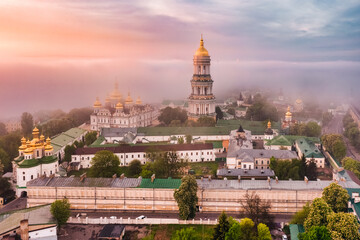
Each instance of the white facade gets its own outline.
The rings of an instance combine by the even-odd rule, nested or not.
[[[180,150],[176,151],[179,158],[186,160],[189,162],[202,162],[215,161],[215,151],[219,151],[219,149],[207,148],[209,149],[193,150]],[[125,166],[129,165],[131,161],[135,160],[139,160],[143,164],[150,160],[146,155],[146,150],[136,152],[123,152],[119,153],[115,152],[114,154],[118,156],[120,161],[120,166]],[[95,152],[90,154],[78,154],[72,155],[72,162],[80,162],[80,168],[88,168],[92,166],[91,161],[95,155]]]
[[[57,239],[57,227],[55,226],[51,227],[49,227],[42,229],[31,231],[29,231],[29,239],[45,239],[49,238],[53,239]]]

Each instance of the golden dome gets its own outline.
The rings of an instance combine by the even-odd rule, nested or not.
[[[20,151],[22,151],[26,149],[27,147],[26,143],[26,139],[23,137],[21,140],[21,144],[22,144],[19,148]]]
[[[40,138],[41,141],[44,141],[45,139],[44,135],[41,135]]]
[[[52,145],[49,143],[50,144],[46,144],[45,149],[45,151],[52,151],[53,149]]]
[[[197,50],[195,54],[195,56],[209,56],[209,54],[207,50],[204,46],[204,42],[202,37],[201,35],[200,46]]]
[[[120,102],[118,102],[115,107],[117,109],[122,109],[123,108],[123,104]]]
[[[25,144],[26,142],[26,141],[25,137],[22,137],[21,139],[21,143]]]
[[[27,148],[24,152],[26,154],[28,154],[33,152],[33,148],[29,147],[31,148]]]
[[[130,95],[130,92],[128,92],[128,97],[126,99],[125,104],[132,104],[133,102],[133,101]]]
[[[271,127],[271,123],[269,119],[267,126],[270,130]]]
[[[100,108],[102,106],[100,102],[98,97],[97,97],[95,102],[94,103],[93,107],[96,108]]]
[[[292,115],[292,113],[290,111],[290,106],[288,106],[286,114],[286,117],[291,117]]]
[[[297,104],[301,104],[302,102],[302,100],[301,99],[297,99],[296,102]]]
[[[105,103],[110,103],[111,101],[110,97],[108,95],[105,100]]]
[[[136,105],[141,105],[142,103],[141,98],[140,100],[140,96],[139,96],[136,101]]]

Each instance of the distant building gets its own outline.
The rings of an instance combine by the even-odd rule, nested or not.
[[[26,183],[29,181],[37,178],[44,175],[47,176],[54,174],[58,171],[58,158],[53,155],[53,147],[50,138],[45,139],[43,135],[39,136],[39,130],[35,127],[32,133],[33,137],[32,141],[27,140],[23,137],[21,140],[21,145],[19,148],[19,155],[13,162],[13,174],[16,179],[17,187],[17,195],[19,196],[26,187]]]
[[[292,135],[280,135],[275,137],[271,140],[266,141],[265,145],[265,149],[278,150],[291,150],[295,149],[295,141],[298,139],[304,138],[307,139],[317,145],[320,144],[320,139],[315,137],[308,137]]]
[[[98,98],[96,100],[93,106],[94,110],[93,114],[91,114],[90,119],[91,130],[98,131],[102,128],[106,128],[137,127],[141,127],[150,126],[154,120],[157,120],[158,114],[158,110],[152,106],[148,104],[143,104],[139,96],[134,103],[129,91],[127,98],[123,99],[121,94],[118,89],[118,85],[116,83],[114,91],[106,98],[104,107],[101,103]]]
[[[11,120],[13,121],[8,121],[3,124],[5,124],[5,128],[8,133],[13,132],[19,130],[23,129],[22,128],[21,123],[21,121],[17,120]]]
[[[188,111],[189,119],[196,120],[203,116],[211,117],[215,119],[216,115],[215,110],[215,97],[213,94],[213,81],[210,74],[210,64],[211,60],[208,52],[205,48],[203,39],[201,36],[200,46],[197,50],[194,56],[193,62],[194,68],[193,76],[191,82],[191,92],[188,103],[189,104]]]
[[[297,99],[294,104],[294,110],[295,112],[299,112],[303,111],[304,107],[303,102],[301,99]]]
[[[307,162],[311,161],[313,159],[315,162],[317,167],[320,168],[324,168],[325,166],[325,157],[312,141],[309,140],[304,138],[300,138],[295,141],[295,147],[298,154],[299,158],[301,158],[305,156]]]
[[[239,107],[243,105],[244,103],[244,98],[241,92],[239,94],[239,98],[237,100],[237,104]]]
[[[282,123],[282,127],[283,129],[287,129],[294,125],[295,125],[296,121],[296,120],[293,119],[292,114],[290,111],[290,106],[288,106],[287,111],[285,115],[285,118]]]
[[[270,140],[274,138],[274,132],[271,127],[271,123],[272,122],[268,121],[267,128],[264,133],[264,139],[269,140]]]
[[[155,149],[160,152],[176,152],[178,158],[184,159],[190,162],[202,162],[215,161],[215,155],[214,148],[212,143],[198,143],[196,144],[178,144],[156,145],[121,145],[114,147],[91,147],[81,148],[77,149],[75,154],[72,157],[72,163],[79,162],[80,168],[87,168],[91,167],[91,161],[97,152],[103,150],[107,150],[112,152],[119,157],[120,162],[120,166],[125,166],[129,165],[131,161],[135,160],[139,160],[143,164],[150,160],[147,150],[151,149]]]

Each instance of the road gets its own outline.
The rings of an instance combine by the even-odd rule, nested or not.
[[[146,216],[148,218],[164,218],[179,219],[179,213],[174,211],[170,212],[158,211],[157,212],[149,211],[105,211],[103,210],[99,211],[76,210],[78,211],[73,210],[71,214],[72,217],[76,217],[77,213],[86,213],[86,217],[93,218],[106,217],[108,218],[112,216],[116,216],[117,218],[121,218],[126,219],[130,217],[132,219],[142,215]],[[219,212],[213,212],[199,213],[199,211],[196,215],[195,220],[200,220],[200,218],[204,220],[210,219],[213,220],[218,218],[221,213]],[[274,214],[274,219],[276,223],[284,222],[288,222],[291,220],[292,214]],[[227,215],[232,217],[239,218],[239,213],[233,212],[227,212]]]
[[[344,116],[342,115],[335,115],[328,125],[322,128],[322,134],[339,134],[343,135],[344,128],[343,127],[343,122],[342,120]],[[349,140],[345,137],[344,138],[346,144],[347,150],[346,156],[357,160],[360,161],[360,154],[357,153],[354,147],[350,144]]]

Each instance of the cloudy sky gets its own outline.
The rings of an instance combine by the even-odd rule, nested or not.
[[[200,34],[204,35],[205,47],[209,50],[212,60],[211,70],[216,94],[220,97],[230,89],[243,89],[248,86],[260,86],[289,89],[294,96],[306,92],[345,96],[360,88],[360,2],[349,0],[290,1],[286,0],[238,1],[206,1],[134,0],[130,1],[110,0],[1,0],[0,5],[0,110],[2,117],[15,116],[24,111],[60,108],[67,110],[73,107],[90,106],[98,95],[102,101],[117,81],[123,94],[130,91],[135,99],[139,95],[147,102],[156,102],[166,98],[186,98],[190,90],[189,84],[192,74],[192,57],[199,44]]]

